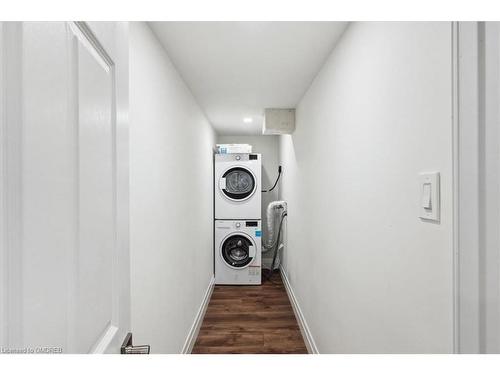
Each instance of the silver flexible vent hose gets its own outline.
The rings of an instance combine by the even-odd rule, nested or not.
[[[278,241],[279,235],[276,235],[276,219],[281,217],[287,213],[287,205],[286,201],[274,201],[269,203],[266,213],[267,221],[267,238],[264,242],[262,246],[262,252],[265,252],[274,248],[275,248]],[[279,215],[276,214],[279,213]]]
[[[281,214],[279,228],[277,233],[277,237],[275,250],[273,256],[271,267],[266,276],[265,277],[266,281],[270,279],[274,271],[276,265],[276,261],[278,256],[278,252],[285,246],[282,244],[278,245],[282,231],[282,227],[283,223],[284,220],[287,215],[286,211]]]

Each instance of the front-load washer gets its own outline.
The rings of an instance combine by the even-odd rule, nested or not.
[[[215,244],[214,248],[215,278],[215,284],[240,285],[261,285],[261,224],[260,220],[215,220]]]
[[[215,154],[214,179],[214,185],[215,219],[228,219],[261,220],[261,154]]]

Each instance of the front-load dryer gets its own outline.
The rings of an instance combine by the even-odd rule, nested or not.
[[[215,154],[214,181],[214,185],[215,219],[242,219],[261,220],[261,154]]]
[[[215,264],[215,284],[238,285],[261,285],[261,224],[260,220],[215,220],[215,252],[214,256]]]

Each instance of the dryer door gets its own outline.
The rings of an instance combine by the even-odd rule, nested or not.
[[[247,267],[251,263],[255,256],[255,243],[247,236],[240,233],[236,233],[228,236],[223,242],[220,249],[221,255],[225,263],[230,267],[239,269]]]
[[[226,198],[235,201],[243,201],[251,197],[255,193],[256,187],[256,180],[254,175],[249,169],[239,166],[228,168],[222,176],[219,183],[219,187]]]

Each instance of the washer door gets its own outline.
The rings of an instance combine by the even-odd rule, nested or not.
[[[245,235],[239,233],[237,234],[233,234],[227,237],[223,242],[220,249],[222,258],[227,265],[233,268],[244,268],[250,264],[255,256],[255,245],[251,239]]]
[[[237,166],[228,169],[221,177],[219,185],[221,192],[229,199],[235,201],[244,201],[253,195],[256,189],[256,181],[254,175],[250,170],[243,167]]]

